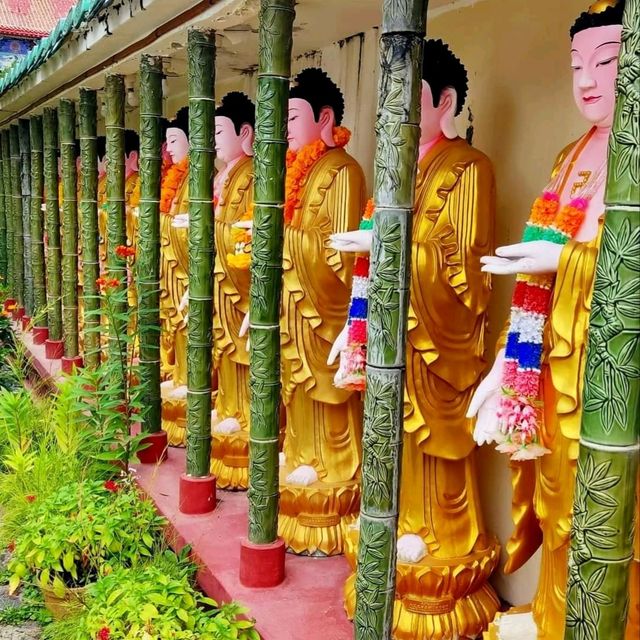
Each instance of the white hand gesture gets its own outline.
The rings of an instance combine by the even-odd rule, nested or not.
[[[252,232],[253,222],[252,220],[242,220],[237,222],[232,225],[233,227],[241,229],[245,229],[250,236],[252,236]]]
[[[504,275],[521,273],[526,274],[549,274],[557,272],[563,245],[541,240],[499,247],[496,251],[496,256],[485,256],[481,258],[482,271],[498,275]]]
[[[173,218],[172,223],[172,227],[180,229],[181,228],[189,228],[189,214],[178,214]]]
[[[238,333],[239,337],[243,337],[248,334],[250,326],[250,319],[248,311],[245,315]],[[246,351],[250,351],[250,344],[249,337],[247,337]]]
[[[501,391],[502,373],[504,361],[504,350],[501,350],[497,355],[493,366],[488,374],[478,387],[471,400],[467,414],[468,418],[477,417],[473,437],[478,445],[488,444],[497,440],[499,434],[498,415],[498,409]]]
[[[334,234],[330,236],[330,247],[336,250],[347,252],[370,253],[371,251],[373,232],[370,230],[358,230],[347,232]]]
[[[348,322],[343,328],[336,338],[331,348],[327,362],[328,365],[333,365],[340,354],[346,347],[348,342]]]

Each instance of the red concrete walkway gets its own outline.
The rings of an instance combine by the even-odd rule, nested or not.
[[[309,558],[286,554],[286,580],[278,587],[271,589],[247,589],[239,583],[240,540],[247,532],[247,499],[245,493],[218,491],[218,506],[212,514],[201,516],[185,516],[178,511],[178,480],[185,467],[184,450],[170,448],[168,460],[161,465],[137,465],[136,470],[140,486],[155,502],[160,512],[169,520],[172,531],[177,537],[176,545],[179,549],[186,543],[191,544],[197,562],[201,567],[198,577],[200,585],[209,596],[220,602],[235,600],[248,607],[250,617],[256,618],[258,630],[264,640],[348,640],[353,637],[353,629],[345,614],[342,603],[343,586],[349,570],[344,557],[326,558]]]

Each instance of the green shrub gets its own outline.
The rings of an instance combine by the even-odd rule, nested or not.
[[[87,600],[87,612],[79,619],[76,640],[93,640],[97,638],[108,640],[259,640],[259,635],[253,628],[254,622],[239,618],[246,612],[238,605],[226,605],[222,607],[194,590],[186,576],[169,574],[155,565],[138,570],[118,570],[90,587]]]
[[[165,521],[157,515],[152,502],[141,500],[133,488],[109,480],[105,482],[91,481],[66,485],[30,511],[15,544],[15,550],[9,564],[11,574],[10,591],[15,590],[26,576],[33,575],[42,587],[52,587],[56,595],[63,596],[66,587],[82,587],[120,567],[134,567],[152,556]],[[33,501],[37,503],[38,497],[33,495]]]

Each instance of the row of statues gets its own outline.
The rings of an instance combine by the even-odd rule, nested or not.
[[[571,57],[575,101],[590,130],[559,154],[544,193],[536,200],[522,243],[499,248],[494,254],[495,179],[491,161],[457,134],[455,119],[464,107],[468,86],[464,65],[441,40],[426,40],[423,60],[419,159],[413,223],[398,557],[394,634],[398,639],[475,637],[487,629],[501,605],[488,579],[499,563],[500,545],[485,526],[479,496],[475,445],[496,441],[512,458],[514,531],[508,543],[506,572],[516,571],[542,546],[542,567],[532,610],[540,638],[559,639],[564,630],[568,548],[579,436],[587,328],[606,177],[607,142],[612,124],[624,0],[599,0],[571,28]],[[357,161],[346,151],[351,133],[343,127],[344,101],[340,89],[323,70],[311,68],[299,73],[290,91],[281,321],[283,442],[281,458],[280,532],[290,552],[314,556],[346,555],[354,572],[357,553],[363,407],[360,385],[345,384],[338,372],[349,366],[356,326],[366,331],[366,259],[372,243],[371,221],[360,224],[367,205],[365,177]],[[221,488],[240,491],[248,486],[249,389],[248,322],[255,107],[246,95],[234,92],[224,97],[215,114],[216,156],[224,166],[214,180],[215,260],[214,362],[217,388],[212,416],[212,472]],[[161,191],[161,324],[163,424],[172,445],[184,444],[186,412],[186,330],[188,318],[188,205],[189,137],[186,109],[167,124]],[[519,274],[513,304],[493,365],[484,380],[490,275]],[[129,239],[135,243],[136,188],[132,177],[127,210]],[[353,574],[345,588],[347,611],[353,615],[355,599]],[[633,593],[630,634],[638,632],[637,593]],[[134,149],[127,148],[128,177],[137,173]]]

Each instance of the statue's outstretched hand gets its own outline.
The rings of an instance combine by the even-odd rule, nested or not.
[[[338,335],[331,348],[327,362],[328,365],[333,365],[339,356],[341,351],[342,351],[346,348],[348,339],[348,322]]]
[[[243,337],[248,334],[250,325],[249,313],[247,312],[245,315],[238,333],[239,337]],[[249,351],[250,347],[249,336],[247,339],[246,350]]]
[[[172,223],[173,228],[189,228],[189,214],[178,214],[173,218]]]
[[[493,366],[488,374],[478,387],[471,400],[467,414],[468,418],[476,417],[476,423],[473,436],[475,441],[478,445],[487,444],[496,441],[496,437],[499,432],[498,421],[498,414],[504,358],[504,350],[500,350],[497,355]]]
[[[249,235],[252,235],[253,220],[240,220],[232,225],[233,227],[241,229],[245,229]]]
[[[482,271],[498,275],[504,275],[521,273],[526,274],[549,274],[557,272],[563,245],[543,240],[498,247],[495,256],[485,256],[481,258]]]
[[[336,250],[347,252],[370,253],[371,251],[373,232],[370,230],[358,230],[348,232],[333,234],[330,237],[330,247]]]

